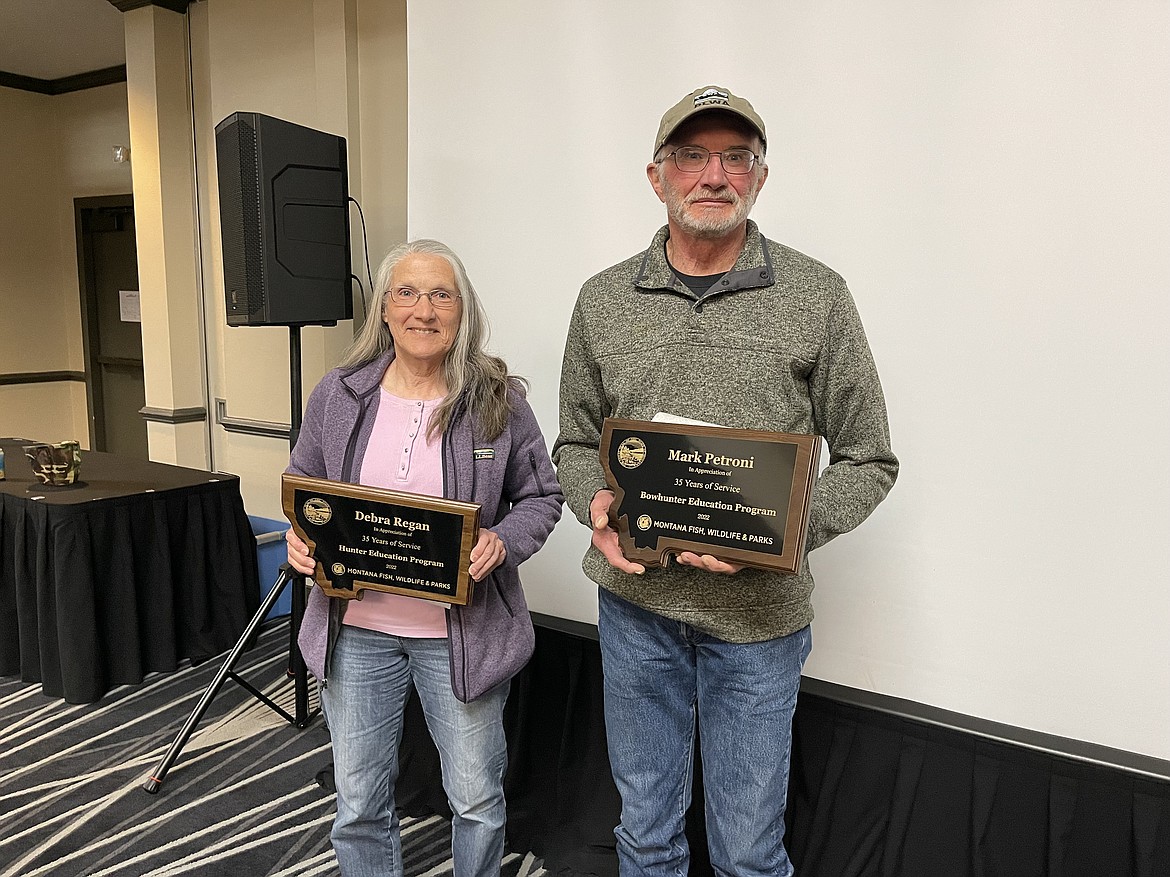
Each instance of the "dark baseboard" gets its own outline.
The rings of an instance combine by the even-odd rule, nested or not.
[[[547,614],[532,612],[531,616],[535,626],[556,631],[596,642],[599,638],[597,626],[594,624],[590,624]]]
[[[11,385],[19,385],[50,382],[61,382],[68,381],[85,382],[85,372],[60,370],[56,371],[0,374],[0,386]]]

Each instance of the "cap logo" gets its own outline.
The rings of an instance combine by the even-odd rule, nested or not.
[[[697,108],[702,106],[715,105],[729,105],[729,94],[714,88],[708,88],[694,98],[694,106]]]

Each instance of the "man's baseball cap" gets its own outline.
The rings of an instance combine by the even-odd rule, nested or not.
[[[736,96],[724,87],[713,85],[698,88],[685,97],[664,114],[661,120],[654,148],[654,154],[664,145],[670,136],[683,122],[700,113],[717,110],[734,114],[748,122],[759,134],[762,142],[766,145],[766,138],[764,122],[746,99]]]

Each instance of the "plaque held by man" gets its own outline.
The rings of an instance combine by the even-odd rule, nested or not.
[[[282,505],[294,531],[308,546],[317,563],[314,578],[328,596],[359,600],[367,589],[456,605],[470,604],[474,588],[469,573],[471,551],[479,533],[479,505],[436,497],[288,474],[282,475]]]
[[[624,557],[647,566],[664,566],[668,554],[688,551],[747,566],[787,573],[797,572],[803,562],[812,488],[817,475],[821,438],[816,436],[693,424],[608,418],[604,421],[600,449],[601,462],[608,485],[616,493],[609,518],[615,524]]]

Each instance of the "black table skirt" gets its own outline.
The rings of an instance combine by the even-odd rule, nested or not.
[[[9,480],[0,491],[0,673],[42,683],[44,693],[76,704],[97,701],[111,686],[140,683],[147,673],[173,671],[184,657],[199,662],[227,650],[236,641],[259,604],[256,546],[235,477],[132,461],[121,467],[111,455],[83,454],[82,477],[93,476],[113,465],[121,478],[115,490],[95,485],[96,500],[65,502],[56,494],[35,502],[12,480],[13,461],[9,461]],[[132,478],[140,479],[139,492],[127,493]]]

